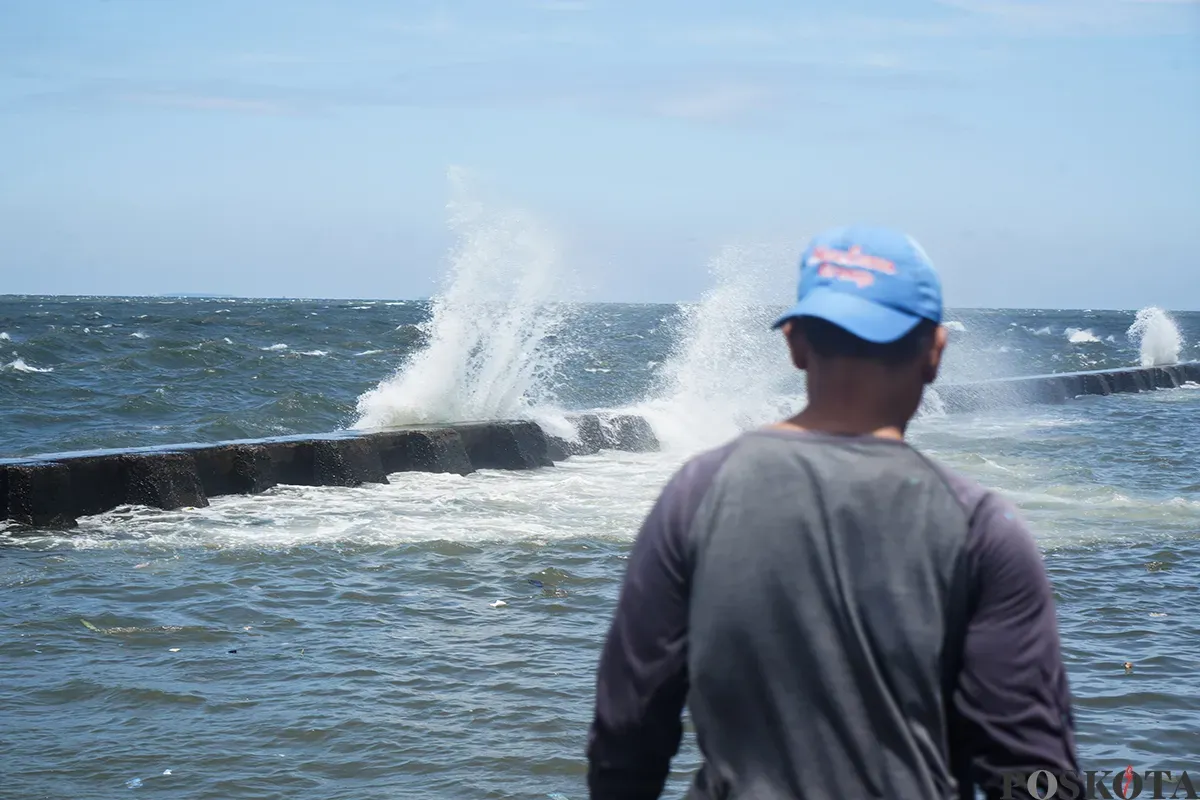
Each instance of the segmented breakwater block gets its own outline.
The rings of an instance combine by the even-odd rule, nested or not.
[[[650,452],[660,450],[660,444],[652,428],[646,419],[633,415],[612,415],[600,419],[604,448],[633,452]]]
[[[122,459],[125,472],[126,502],[167,510],[189,507],[207,507],[209,503],[199,476],[195,459],[190,452],[164,452],[126,455]]]
[[[371,440],[363,438],[346,439],[318,440],[314,443],[313,456],[314,480],[317,485],[328,486],[359,486],[365,483],[389,483],[379,453]]]
[[[70,471],[64,464],[50,462],[9,465],[6,471],[8,488],[8,518],[21,524],[44,529],[68,529],[76,526],[76,518],[71,512],[72,504]]]
[[[370,440],[363,438],[345,438],[341,439],[302,439],[268,442],[263,445],[270,457],[273,478],[277,484],[308,486],[358,486],[364,483],[387,483],[386,475],[378,452]]]
[[[513,470],[532,469],[543,466],[554,466],[550,458],[547,436],[540,426],[530,421],[479,423],[453,426],[462,440],[472,466],[476,469],[508,469]]]
[[[569,447],[570,441],[561,437],[547,433],[547,456],[553,462],[557,462],[565,460],[570,457]]]
[[[1153,388],[1177,388],[1187,382],[1186,369],[1179,367],[1168,366],[1151,368],[1146,378]]]
[[[202,486],[209,497],[240,494],[255,494],[263,492],[275,486],[276,482],[270,453],[264,446],[249,444],[232,444],[198,449],[193,452]]]
[[[364,437],[373,441],[386,474],[410,471],[466,475],[474,471],[461,437],[456,430],[445,428],[431,429],[383,431],[370,433]]]
[[[266,442],[264,446],[271,460],[272,478],[276,484],[309,486],[316,485],[314,467],[314,442],[309,440]]]
[[[561,437],[547,434],[550,459],[560,461],[572,456],[597,454],[605,445],[604,435],[599,416],[595,414],[568,415],[567,420],[575,430],[574,438]]]
[[[1114,391],[1113,385],[1115,376],[1109,373],[1090,373],[1081,375],[1083,382],[1083,390],[1080,394],[1103,395],[1111,395]]]
[[[569,455],[589,455],[597,453],[603,448],[607,446],[604,430],[599,416],[595,414],[584,414],[570,417],[569,421],[574,425],[576,432],[576,440],[568,440],[567,448]]]
[[[121,453],[110,453],[101,455],[73,457],[61,461],[70,473],[71,512],[75,517],[87,516],[104,513],[127,503],[127,470]]]
[[[9,506],[8,499],[9,484],[8,479],[8,466],[0,464],[0,520],[8,519],[8,510]]]

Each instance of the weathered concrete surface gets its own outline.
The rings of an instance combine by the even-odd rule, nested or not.
[[[596,454],[609,445],[606,441],[603,427],[599,415],[590,413],[568,416],[568,421],[574,426],[576,433],[575,438],[570,439],[557,436],[548,436],[549,455],[553,461],[561,461],[572,456],[589,455]]]
[[[373,442],[379,454],[386,475],[409,471],[466,475],[475,471],[458,430],[446,428],[430,428],[418,430],[381,431],[364,434],[365,438]]]
[[[198,474],[195,458],[191,452],[163,452],[123,456],[122,460],[125,476],[125,503],[163,509],[176,509],[188,507],[207,507],[209,503]]]
[[[360,438],[348,439],[318,440],[313,448],[314,484],[324,486],[359,486],[367,483],[388,484],[387,475],[383,468],[379,452],[372,441]]]
[[[544,466],[552,466],[547,436],[541,427],[530,421],[516,421],[510,422],[465,424],[452,426],[461,438],[472,466],[476,469],[501,469],[514,470],[533,469]]]
[[[193,453],[201,483],[208,497],[241,494],[257,494],[274,487],[276,483],[270,454],[266,447],[256,444],[231,444],[198,449]]]
[[[60,462],[68,469],[70,476],[70,488],[72,501],[69,511],[73,517],[96,515],[127,503],[127,492],[128,472],[125,458],[109,455],[84,456],[64,459]]]
[[[660,443],[648,421],[636,415],[626,414],[580,414],[567,417],[576,429],[576,438],[570,439],[554,436],[548,436],[550,458],[555,461],[560,461],[572,456],[595,454],[606,449],[633,452],[652,452],[660,449]]]
[[[65,465],[54,463],[26,463],[10,465],[6,470],[8,494],[7,506],[8,518],[21,524],[36,528],[49,529],[68,529],[76,526],[76,518],[72,511],[71,478],[69,469]]]
[[[652,452],[660,449],[660,444],[652,428],[647,420],[639,416],[627,415],[615,415],[601,418],[601,423],[604,447],[611,449],[632,452]]]

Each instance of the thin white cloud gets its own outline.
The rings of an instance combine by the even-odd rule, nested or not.
[[[404,34],[421,37],[429,37],[444,36],[455,32],[458,26],[454,18],[441,9],[425,18],[414,20],[405,20],[391,23],[387,27]]]
[[[218,96],[212,96],[167,92],[142,92],[119,95],[118,99],[128,103],[164,106],[197,110],[272,115],[290,113],[294,109],[275,101]]]
[[[591,3],[584,0],[542,0],[534,5],[540,10],[552,12],[579,12],[591,10]]]
[[[1190,11],[1181,14],[1182,7],[1196,5],[1199,0],[1041,0],[937,0],[941,5],[968,13],[978,22],[986,23],[985,28],[971,27],[971,31],[977,33],[1000,33],[1018,36],[1036,35],[1063,36],[1090,35],[1187,34],[1189,26],[1194,34],[1196,20]],[[963,23],[971,22],[970,16]]]
[[[760,86],[732,84],[721,84],[671,97],[659,103],[655,111],[664,116],[708,122],[730,122],[762,109],[772,96],[771,90]]]

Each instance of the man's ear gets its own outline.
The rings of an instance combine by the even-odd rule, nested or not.
[[[802,371],[806,371],[809,358],[809,351],[808,344],[802,333],[796,329],[793,320],[788,320],[781,328],[789,349],[792,362],[796,368]]]
[[[925,385],[934,383],[938,375],[944,351],[948,341],[948,330],[940,324],[933,332],[932,339],[922,365],[922,378]]]

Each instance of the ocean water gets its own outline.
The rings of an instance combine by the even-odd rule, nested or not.
[[[583,798],[584,748],[596,661],[637,527],[663,482],[690,455],[800,407],[804,388],[769,325],[779,279],[755,270],[760,256],[733,249],[713,259],[713,289],[687,306],[587,305],[552,300],[557,272],[538,239],[502,226],[475,227],[452,258],[445,288],[432,302],[0,297],[0,456],[309,432],[419,421],[528,417],[561,428],[565,409],[622,408],[647,415],[665,446],[658,454],[601,453],[531,472],[396,476],[392,484],[352,489],[281,487],[259,496],[218,498],[206,509],[165,512],[131,507],[83,520],[72,533],[31,532],[0,524],[0,798]],[[945,415],[932,391],[911,435],[915,445],[1014,498],[1038,534],[1055,585],[1085,768],[1200,769],[1200,386],[969,415]],[[1129,311],[955,310],[945,381],[1200,359],[1200,314]],[[681,796],[699,755],[689,732],[675,764],[668,796]]]

